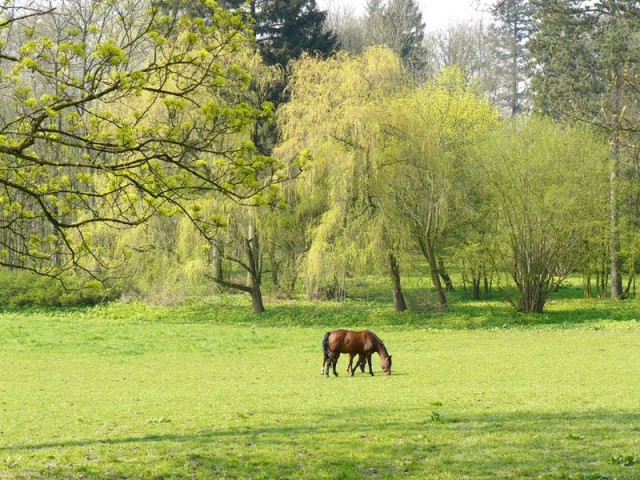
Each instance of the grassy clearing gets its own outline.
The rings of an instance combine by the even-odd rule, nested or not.
[[[118,304],[84,309],[3,312],[0,320],[0,478],[451,478],[634,479],[640,477],[640,389],[640,325],[634,318],[636,305],[563,301],[551,305],[546,316],[520,318],[496,303],[460,304],[447,313],[397,315],[386,307],[358,303],[315,305],[298,302],[273,306],[265,317],[253,317],[232,298],[219,303],[206,302],[169,308],[136,304]],[[320,376],[320,339],[329,326],[374,326],[394,356],[394,372],[391,377],[361,375],[327,380]],[[341,359],[338,371],[344,372],[347,364]]]

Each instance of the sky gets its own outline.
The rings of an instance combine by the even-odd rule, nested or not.
[[[473,7],[478,4],[478,0],[418,0],[423,16],[427,31],[432,31],[447,27],[449,24],[456,23],[475,18],[481,18],[481,14]],[[321,9],[332,10],[346,8],[353,9],[354,13],[359,14],[363,13],[367,0],[317,0],[317,4]]]

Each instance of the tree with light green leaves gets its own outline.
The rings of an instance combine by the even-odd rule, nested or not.
[[[443,282],[447,280],[442,265],[446,238],[462,227],[471,214],[473,206],[468,203],[470,193],[466,179],[472,176],[469,160],[477,145],[498,123],[498,112],[467,83],[463,71],[457,67],[441,71],[436,80],[416,89],[410,90],[389,102],[386,110],[390,112],[388,123],[389,139],[385,148],[385,196],[384,209],[387,215],[395,219],[402,225],[402,229],[425,259],[441,306],[445,307],[448,303]]]
[[[505,271],[509,272],[518,290],[518,297],[511,302],[522,313],[541,313],[551,294],[569,274],[573,272],[589,254],[590,241],[607,223],[607,144],[589,129],[558,125],[547,119],[533,117],[509,123],[491,137],[482,148],[477,169],[486,200],[493,208],[489,210],[494,226],[494,234],[498,242],[498,257]]]
[[[387,266],[394,291],[394,301],[398,311],[406,308],[400,285],[397,255],[401,239],[390,225],[380,205],[381,197],[379,191],[384,134],[382,124],[388,113],[386,102],[407,85],[408,79],[399,57],[386,48],[377,47],[366,50],[360,57],[351,57],[343,53],[325,61],[306,56],[292,66],[291,101],[282,107],[278,113],[284,140],[276,152],[284,161],[303,157],[307,166],[296,183],[295,210],[306,214],[310,241],[304,261],[307,289],[312,297],[338,297],[344,294],[345,282],[349,274],[374,264]]]
[[[251,82],[250,72],[255,56],[248,31],[240,17],[210,5],[213,14],[210,22],[166,13],[150,3],[92,2],[68,2],[49,9],[29,9],[15,3],[4,4],[0,12],[0,95],[2,102],[0,122],[0,243],[0,265],[22,268],[53,276],[78,267],[94,275],[109,268],[107,255],[92,231],[97,224],[122,229],[142,224],[157,214],[183,214],[203,235],[211,235],[222,222],[217,214],[205,215],[200,204],[204,196],[219,196],[249,203],[262,203],[273,197],[273,184],[281,179],[278,164],[273,158],[259,155],[249,139],[253,123],[270,112],[252,107],[245,99]]]
[[[613,299],[624,299],[622,272],[625,259],[624,251],[629,249],[622,245],[621,238],[630,238],[629,232],[625,232],[625,224],[637,224],[638,212],[634,198],[626,195],[628,184],[636,183],[638,167],[636,148],[640,131],[640,112],[638,105],[640,59],[640,12],[634,0],[546,0],[537,2],[537,32],[531,39],[530,50],[535,72],[532,82],[535,110],[560,119],[577,121],[595,126],[609,136],[610,152],[609,225],[608,234],[610,292]],[[629,272],[633,278],[635,266]]]
[[[447,300],[441,277],[447,278],[442,267],[445,235],[454,231],[456,222],[463,222],[465,190],[461,182],[474,146],[497,124],[498,114],[465,80],[461,69],[445,70],[434,82],[418,88],[407,80],[397,56],[386,49],[374,48],[355,58],[343,56],[325,62],[309,59],[296,65],[291,103],[281,111],[286,136],[280,152],[291,157],[307,148],[311,161],[310,171],[303,174],[298,183],[305,192],[321,190],[324,194],[324,210],[312,228],[312,239],[307,256],[307,281],[311,291],[323,288],[333,291],[343,285],[345,276],[358,265],[371,265],[373,261],[386,266],[394,293],[394,302],[398,311],[406,308],[401,288],[399,254],[417,249],[425,256],[440,305],[447,306]]]

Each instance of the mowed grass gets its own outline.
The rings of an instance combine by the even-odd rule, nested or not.
[[[470,304],[442,314],[397,316],[387,310],[363,312],[359,305],[302,308],[299,304],[274,307],[265,317],[253,317],[245,307],[205,304],[177,307],[157,307],[129,304],[63,311],[17,311],[0,313],[0,478],[157,478],[174,479],[243,478],[417,478],[454,479],[534,478],[551,479],[640,479],[640,324],[631,318],[637,307],[630,302],[619,308],[604,302],[581,305],[586,321],[563,302],[545,316],[532,317],[531,323],[496,304]],[[337,366],[341,377],[326,379],[320,375],[322,335],[331,327],[372,327],[385,342],[395,361],[392,376],[381,375],[378,355],[373,356],[375,377],[359,373],[353,378],[347,377],[344,355]],[[605,305],[624,310],[623,319],[608,319]],[[496,315],[503,328],[483,328]],[[445,329],[447,316],[456,329]]]

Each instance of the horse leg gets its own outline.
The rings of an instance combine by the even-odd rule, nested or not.
[[[366,372],[365,371],[366,360],[366,356],[363,354],[359,354],[358,360],[356,364],[356,371],[359,365],[360,368],[362,373]]]
[[[362,354],[358,354],[358,359],[354,367],[353,368],[352,373],[355,373],[359,367],[363,372],[364,370],[363,361],[363,356]]]
[[[372,368],[371,354],[370,353],[367,357],[368,364],[369,368],[369,372],[371,376],[375,376],[374,375]]]
[[[321,370],[321,375],[324,375],[325,373],[325,367],[327,363],[328,359],[328,357],[325,353],[323,356],[323,362]],[[328,370],[328,367],[327,368]]]
[[[331,362],[333,366],[333,372],[336,377],[338,376],[338,374],[336,370],[337,364],[338,359],[339,359],[340,354],[339,352],[335,354],[335,356],[332,355]],[[327,375],[328,377],[328,372]]]
[[[324,354],[323,367],[322,374],[325,374],[327,378],[329,377],[332,364],[333,364],[334,360],[332,352],[328,351],[330,352]]]
[[[355,354],[351,353],[349,355],[349,363],[347,369],[347,373],[351,373],[352,377],[354,373],[353,360]]]

